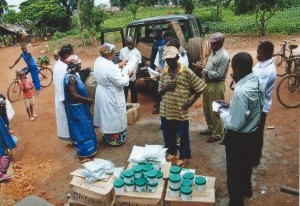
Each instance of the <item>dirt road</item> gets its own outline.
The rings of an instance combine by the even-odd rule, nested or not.
[[[14,178],[5,183],[0,183],[0,205],[11,205],[29,194],[34,194],[56,205],[62,205],[67,202],[67,196],[71,177],[69,173],[82,166],[77,160],[76,151],[57,138],[56,131],[54,107],[54,89],[52,85],[50,87],[44,88],[36,98],[36,105],[34,109],[39,116],[37,120],[33,122],[29,121],[22,100],[13,104],[16,114],[11,122],[11,126],[19,140],[16,148],[13,152]],[[265,130],[265,142],[262,163],[254,172],[253,179],[254,196],[245,202],[247,206],[279,205],[286,206],[297,206],[300,198],[279,192],[280,184],[299,189],[299,109],[285,109],[278,102],[274,93],[272,110],[268,116],[266,126],[275,126],[274,129]],[[188,167],[195,168],[197,174],[216,177],[216,205],[222,206],[226,204],[228,200],[227,196],[224,146],[214,143],[206,144],[206,136],[199,136],[199,128],[206,126],[200,99],[190,110],[190,134],[193,157],[189,163]],[[150,114],[154,100],[150,95],[139,94],[140,110],[140,117],[137,124],[128,128],[128,140],[124,146],[117,148],[108,147],[100,143],[97,157],[111,160],[118,166],[126,166],[131,149],[133,145],[158,144],[163,144],[162,134],[159,128],[159,116]],[[225,44],[231,56],[240,51],[246,51],[251,53],[256,61],[255,55],[258,42],[267,39],[272,40],[278,50],[281,40],[288,38],[295,38],[300,45],[300,36],[288,37],[283,36],[266,38],[250,37],[228,37]],[[5,94],[9,83],[13,80],[14,72],[8,69],[21,53],[20,46],[5,48],[0,48],[0,93]],[[98,53],[96,48],[75,48],[75,52],[81,57],[85,67],[92,67]],[[35,57],[42,55],[38,52],[45,47],[44,43],[38,46],[28,48]],[[232,93],[228,88],[225,99],[230,100]],[[21,60],[15,68],[21,68],[25,65]],[[230,79],[228,76],[227,89],[229,86]]]

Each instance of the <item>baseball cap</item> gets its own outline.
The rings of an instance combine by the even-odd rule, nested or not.
[[[179,53],[178,49],[176,47],[172,46],[167,46],[164,51],[163,54],[164,59],[175,58]]]
[[[212,43],[219,42],[220,41],[224,41],[225,37],[224,34],[223,34],[219,32],[215,33],[210,37],[209,42]]]
[[[151,37],[155,37],[158,35],[156,34],[162,33],[162,28],[158,25],[157,25],[153,27],[152,30],[152,31],[149,36]]]

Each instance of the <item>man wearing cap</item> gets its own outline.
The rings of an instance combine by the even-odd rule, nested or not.
[[[162,74],[159,85],[159,94],[162,95],[162,100],[160,104],[160,111],[165,148],[168,148],[167,153],[170,154],[166,157],[168,161],[176,160],[176,165],[184,167],[187,159],[191,159],[191,154],[189,138],[189,127],[188,110],[200,96],[205,87],[205,84],[195,73],[178,62],[179,56],[179,52],[177,48],[173,46],[167,46],[164,51],[164,60],[166,61],[167,65],[162,72]],[[180,133],[180,137],[179,156],[177,156],[177,147],[176,143],[178,130]],[[189,90],[192,87],[196,92],[191,100],[188,99],[190,93]]]
[[[214,114],[212,108],[212,102],[218,100],[224,100],[225,96],[225,80],[229,66],[230,58],[228,53],[223,46],[225,37],[222,33],[218,32],[212,35],[209,41],[211,46],[212,52],[208,59],[206,64],[204,65],[198,62],[194,65],[203,70],[203,75],[207,86],[203,93],[203,108],[206,121],[207,125],[207,129],[201,130],[199,134],[206,135],[212,135],[207,140],[208,143],[214,142],[220,140],[223,135],[223,126],[221,121]]]
[[[155,61],[156,56],[160,48],[164,47],[166,45],[166,41],[162,34],[162,28],[158,25],[157,25],[153,27],[152,32],[150,35],[150,37],[154,38],[154,40],[151,53],[150,62],[150,66],[154,71],[156,68],[156,67],[154,63]],[[159,112],[159,103],[161,99],[160,95],[158,93],[158,81],[155,81],[155,86],[154,90],[156,98],[156,105],[154,105],[154,107],[156,106],[152,113],[154,114],[158,114]]]

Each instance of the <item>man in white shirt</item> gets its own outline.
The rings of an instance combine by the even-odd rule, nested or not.
[[[133,74],[131,78],[130,76],[129,86],[124,87],[124,91],[126,100],[127,103],[128,90],[130,89],[131,97],[131,103],[137,103],[138,101],[137,94],[137,90],[135,86],[136,76],[137,71],[140,64],[142,63],[141,58],[141,54],[137,48],[136,49],[134,45],[133,38],[129,36],[128,36],[125,41],[126,47],[125,47],[120,50],[120,54],[119,58],[122,60],[124,60],[130,62],[127,67],[131,67],[129,68],[127,68],[130,72],[133,71]]]
[[[258,149],[256,158],[257,160],[254,166],[256,166],[260,163],[260,159],[262,155],[263,140],[264,130],[267,114],[270,110],[272,102],[272,95],[274,88],[275,82],[277,75],[276,69],[273,58],[272,58],[274,50],[274,46],[272,42],[268,41],[265,41],[260,43],[257,49],[257,58],[258,62],[253,68],[253,73],[258,77],[260,81],[265,87],[265,96],[264,103],[257,135],[256,140],[256,141],[258,145]]]

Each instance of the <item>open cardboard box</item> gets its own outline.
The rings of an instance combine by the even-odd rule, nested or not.
[[[127,124],[130,125],[134,125],[137,120],[138,120],[139,116],[139,110],[140,104],[138,103],[127,103],[126,106],[127,120]]]
[[[168,185],[167,185],[165,197],[165,206],[214,206],[215,204],[215,184],[216,178],[214,177],[202,176],[206,178],[206,189],[202,191],[198,191],[193,188],[192,197],[192,199],[187,201],[183,201],[180,196],[178,197],[174,197],[170,196],[170,190]],[[195,177],[199,176],[200,175],[195,175]]]
[[[113,184],[114,178],[112,175],[105,183],[104,181],[100,181],[90,184],[88,184],[84,178],[76,176],[73,176],[73,177],[70,183],[70,196],[69,203],[76,205],[76,204],[80,205],[97,206],[108,206],[112,204],[114,197],[114,191]]]

